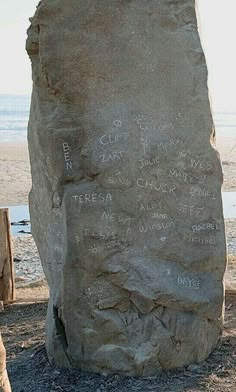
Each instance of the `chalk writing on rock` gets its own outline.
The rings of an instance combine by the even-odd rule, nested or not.
[[[162,214],[157,212],[153,212],[155,213],[152,213],[151,217],[154,219],[163,219],[163,220],[168,218],[168,215],[166,214]]]
[[[107,183],[114,185],[124,185],[129,186],[131,185],[131,181],[128,179],[122,176],[123,175],[119,172],[118,172],[113,176],[112,176],[107,179]]]
[[[179,276],[177,280],[178,285],[182,286],[186,288],[193,289],[197,290],[200,289],[201,283],[199,279],[192,279],[188,277],[185,277]]]
[[[201,223],[203,224],[192,225],[192,230],[195,234],[195,232],[208,231],[213,231],[220,230],[220,228],[219,224],[215,223]]]
[[[180,159],[185,158],[189,155],[191,154],[191,150],[188,148],[189,149],[184,149],[179,152],[178,155],[177,159]]]
[[[149,145],[147,135],[146,137],[142,131],[141,135],[141,139],[140,137],[141,144],[143,147],[143,155],[145,156],[147,152],[148,146]]]
[[[168,240],[168,237],[162,237],[161,236],[160,241],[164,243],[165,242]]]
[[[174,149],[183,141],[179,138],[177,139],[171,139],[167,141],[163,142],[160,142],[156,143],[155,147],[160,150],[165,151],[175,148]]]
[[[93,245],[90,251],[90,253],[94,253],[95,255],[95,250],[92,249],[96,248],[97,250],[97,254],[98,252],[102,252],[105,250],[107,251],[115,249],[121,249],[125,250],[126,248],[128,239],[127,238],[127,233],[120,236],[117,233],[110,230],[109,232],[101,229],[97,230],[94,230],[93,228],[83,228],[83,236],[86,240],[86,237],[93,238],[94,240],[103,241],[103,246],[98,248],[96,244]]]
[[[201,160],[191,159],[191,168],[196,169],[204,170],[205,171],[209,171],[213,169],[213,164],[209,162],[206,162]]]
[[[176,192],[177,187],[173,186],[170,186],[166,184],[160,184],[156,182],[151,180],[147,180],[143,178],[138,178],[136,182],[137,186],[141,188],[145,188],[145,189],[169,194],[175,197],[176,197],[175,190]]]
[[[161,201],[157,201],[153,200],[151,201],[146,203],[139,201],[138,200],[137,204],[139,211],[151,211],[158,208],[161,208]]]
[[[96,255],[98,253],[98,249],[94,243],[88,250],[91,254]]]
[[[81,243],[81,237],[75,233],[75,235],[74,233],[76,243],[79,244]]]
[[[215,245],[216,243],[216,239],[212,237],[213,238],[209,238],[197,236],[193,236],[188,234],[184,234],[183,239],[185,241],[193,244],[204,245]]]
[[[192,186],[190,190],[190,193],[191,197],[199,197],[208,198],[214,200],[216,200],[215,194],[214,194],[208,190],[204,188],[201,188],[197,186]]]
[[[71,155],[71,149],[68,143],[64,142],[62,146],[63,146],[64,158],[66,170],[69,170],[73,169],[73,165]]]
[[[111,240],[106,242],[104,246],[104,249],[107,250],[111,250],[115,248],[119,248],[123,245],[125,244],[119,239],[113,239]]]
[[[169,172],[168,177],[174,177],[179,178],[185,182],[190,183],[190,184],[194,182],[194,177],[183,171],[176,169],[170,169]]]
[[[134,117],[134,119],[136,123],[139,127],[141,131],[149,131],[151,122],[148,118],[149,117],[145,114],[140,114],[142,115],[138,115]]]
[[[115,213],[111,213],[104,211],[102,215],[102,220],[105,221],[112,222],[116,222],[121,223],[121,224],[130,226],[132,218],[128,216],[126,216],[119,214]]]
[[[163,222],[151,224],[149,224],[145,222],[139,225],[139,230],[141,233],[144,232],[163,231],[164,230],[173,229],[176,227],[175,222],[171,221],[173,222]]]
[[[201,216],[204,211],[204,207],[200,207],[192,205],[188,205],[180,203],[178,207],[178,211],[186,215],[189,215],[191,217],[196,217]]]
[[[83,194],[75,195],[72,196],[75,201],[81,204],[90,204],[102,202],[102,203],[111,202],[112,200],[112,195],[109,193],[87,193]]]
[[[87,250],[91,253],[91,254],[95,256],[100,253],[101,254],[102,252],[111,250],[115,248],[120,248],[119,242],[114,240],[114,241],[106,243],[104,247],[102,248],[104,249],[100,249],[95,246],[97,245],[94,245]]]
[[[63,239],[63,235],[60,231],[59,233],[58,231],[57,236],[59,239]]]
[[[148,116],[144,114],[142,114],[134,117],[135,121],[141,131],[141,134],[140,141],[143,148],[143,155],[145,156],[147,152],[149,144],[147,133],[148,132],[152,129],[152,125],[150,128],[150,121],[148,120]]]
[[[123,132],[123,133],[112,135],[114,134],[104,135],[100,138],[100,142],[103,146],[112,145],[121,142],[126,141],[128,137],[128,133]]]
[[[120,128],[122,125],[122,121],[120,120],[114,120],[113,122],[113,126],[117,128]]]
[[[58,252],[61,253],[63,252],[62,247],[62,246],[58,244],[54,244],[54,245],[53,249]]]
[[[101,163],[113,162],[119,160],[117,161],[121,161],[123,159],[125,151],[120,151],[116,152],[112,152],[103,154],[98,157],[101,159]]]
[[[159,161],[157,157],[156,158],[146,159],[145,158],[143,159],[137,160],[140,162],[140,166],[139,169],[143,169],[143,168],[152,166],[160,164],[159,163]]]

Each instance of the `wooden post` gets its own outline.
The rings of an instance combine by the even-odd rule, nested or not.
[[[3,303],[7,303],[15,300],[15,291],[14,272],[13,257],[11,239],[11,229],[8,209],[0,209],[0,299]]]
[[[0,335],[0,392],[11,392],[11,389],[7,373],[6,366],[6,352],[2,341],[1,332]]]

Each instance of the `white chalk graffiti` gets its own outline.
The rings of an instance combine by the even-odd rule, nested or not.
[[[100,138],[100,143],[104,146],[112,145],[121,142],[126,141],[128,137],[128,133],[123,132],[123,133],[116,134],[114,135],[112,134],[104,135],[101,137]]]
[[[193,197],[199,197],[208,198],[212,200],[216,200],[215,194],[208,190],[204,188],[201,188],[197,186],[192,186],[190,190],[190,196]]]
[[[125,151],[120,151],[116,152],[106,153],[99,156],[100,160],[101,158],[101,163],[107,163],[117,161],[121,161],[123,158]]]
[[[170,194],[172,196],[176,197],[175,191],[177,190],[176,186],[170,186],[166,184],[161,184],[157,183],[154,181],[145,180],[144,178],[138,178],[136,182],[137,186],[141,188],[143,188],[154,191]]]
[[[181,179],[183,182],[187,182],[191,184],[194,180],[194,177],[193,177],[187,173],[183,171],[176,169],[170,169],[169,172],[168,177],[173,177]]]
[[[162,214],[157,212],[153,212],[155,213],[152,213],[151,217],[154,219],[162,219],[164,220],[168,218],[168,215],[166,214]]]
[[[122,125],[122,121],[120,120],[114,120],[113,123],[114,126],[118,128],[120,128]]]
[[[66,170],[71,170],[73,169],[73,165],[71,155],[71,151],[70,147],[68,143],[64,142],[63,145],[64,158]]]
[[[124,216],[120,214],[115,213],[111,213],[104,211],[102,215],[102,220],[105,221],[112,222],[116,222],[121,223],[121,224],[130,226],[132,218],[128,216]]]
[[[96,255],[98,253],[98,249],[94,243],[92,246],[92,248],[91,246],[88,250],[91,254]]]
[[[190,243],[200,245],[215,245],[216,243],[216,239],[213,237],[208,238],[204,237],[194,236],[194,237],[188,234],[185,234],[184,232],[183,240]]]
[[[157,165],[161,162],[159,160],[156,156],[156,158],[147,159],[143,158],[145,159],[139,159],[140,165],[139,169],[143,169],[143,168],[152,166]]]
[[[148,140],[147,136],[145,136],[142,132],[140,140],[141,142],[142,147],[143,145],[143,155],[145,156],[147,152],[148,144]]]
[[[158,208],[161,208],[161,201],[156,201],[154,200],[147,203],[141,202],[140,198],[137,202],[137,207],[139,211],[150,211],[154,210]]]
[[[177,159],[185,158],[189,155],[191,154],[191,150],[188,148],[189,149],[184,149],[180,151],[178,156]]]
[[[163,222],[151,224],[148,224],[145,222],[139,225],[139,230],[141,233],[145,232],[161,231],[170,229],[174,229],[176,226],[174,222],[173,221],[171,222]]]
[[[142,115],[135,116],[134,120],[135,120],[136,123],[141,131],[140,141],[143,148],[143,155],[146,156],[148,149],[149,143],[148,139],[147,132],[150,131],[150,123],[148,120],[148,119],[147,115],[142,114]]]
[[[220,227],[218,223],[204,223],[200,224],[192,225],[192,230],[195,234],[195,232],[207,231],[211,231],[220,230]]]
[[[179,276],[177,280],[178,285],[183,286],[185,288],[193,289],[197,290],[201,288],[200,287],[201,283],[199,279],[191,279],[188,277],[183,277]]]
[[[75,233],[74,235],[76,243],[79,244],[80,244],[81,240],[80,236],[79,235]]]
[[[181,203],[178,207],[178,211],[186,215],[192,216],[196,216],[197,217],[202,215],[204,211],[204,207],[199,207],[192,205],[186,205]]]
[[[202,160],[191,159],[191,168],[196,169],[204,170],[205,171],[209,171],[213,169],[213,164],[209,162],[201,161]]]
[[[83,194],[75,195],[72,196],[75,202],[77,202],[81,204],[88,204],[102,202],[102,203],[111,202],[112,200],[112,195],[109,193],[95,193],[89,194],[91,193],[87,193]]]
[[[123,177],[120,172],[119,172],[114,175],[115,176],[110,177],[107,179],[107,183],[113,185],[120,185],[129,186],[131,185],[131,181],[128,179]]]

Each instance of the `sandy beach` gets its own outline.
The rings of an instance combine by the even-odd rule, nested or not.
[[[222,163],[224,178],[223,191],[231,192],[236,190],[236,131],[235,136],[223,135],[223,132],[218,132],[216,139],[216,143],[218,151],[219,151]]]
[[[1,172],[0,181],[0,206],[6,206],[15,205],[28,204],[28,194],[30,190],[31,186],[31,180],[29,159],[27,143],[20,142],[22,143],[0,143],[0,174]]]

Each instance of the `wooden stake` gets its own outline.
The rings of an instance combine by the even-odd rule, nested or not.
[[[7,303],[15,300],[15,292],[14,271],[13,258],[11,238],[11,229],[9,215],[9,209],[0,209],[0,299],[3,303]]]
[[[0,335],[0,392],[11,392],[11,389],[7,373],[6,366],[6,352],[2,341],[1,332]]]

